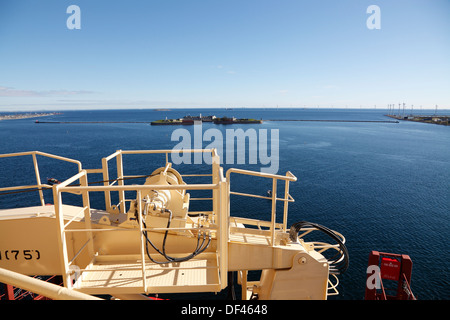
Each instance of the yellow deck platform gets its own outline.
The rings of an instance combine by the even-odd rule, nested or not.
[[[180,262],[163,264],[156,264],[147,259],[145,263],[145,286],[141,260],[136,259],[132,260],[131,257],[97,256],[94,263],[81,273],[81,277],[76,283],[76,290],[86,293],[95,294],[132,293],[140,292],[145,293],[194,292],[216,292],[220,291],[220,285],[217,258],[216,253],[204,253],[193,259],[184,262]],[[161,256],[157,257],[155,255],[154,260],[165,261]]]

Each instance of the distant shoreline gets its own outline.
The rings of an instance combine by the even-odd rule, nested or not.
[[[50,113],[28,113],[14,114],[4,115],[6,114],[0,115],[0,120],[9,120],[24,119],[49,116],[58,115],[62,113],[56,112],[52,112]]]
[[[450,120],[450,116],[446,115],[410,115],[406,116],[392,115],[389,114],[385,116],[392,118],[400,120],[408,121],[425,123],[441,125],[449,126],[450,125],[449,120]]]

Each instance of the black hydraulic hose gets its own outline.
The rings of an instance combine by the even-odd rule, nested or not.
[[[304,221],[299,222],[295,223],[291,226],[289,233],[290,241],[297,242],[298,238],[298,234],[301,228],[306,227],[312,227],[326,234],[332,238],[338,243],[340,250],[338,250],[337,254],[328,260],[330,263],[330,274],[343,274],[347,270],[349,263],[349,256],[348,251],[345,245],[337,234],[332,230],[326,227],[315,223]]]
[[[209,245],[211,240],[211,236],[209,236],[209,239],[207,244],[205,247],[204,244],[206,239],[204,231],[202,234],[203,239],[201,245],[200,244],[200,232],[198,233],[197,238],[197,244],[196,248],[192,254],[185,257],[180,258],[176,258],[168,256],[165,251],[165,247],[168,231],[169,230],[166,230],[163,242],[163,254],[166,259],[175,262],[179,262],[186,261],[203,252]],[[167,212],[169,212],[169,219],[167,227],[168,229],[170,226],[170,222],[172,218],[172,213],[171,211],[166,209]]]
[[[187,256],[179,258],[172,257],[165,253],[165,249],[168,232],[170,230],[166,230],[163,241],[163,246],[162,251],[157,248],[151,241],[148,237],[147,231],[142,231],[146,239],[146,251],[147,255],[152,262],[159,264],[164,264],[172,262],[181,262],[189,260],[201,253],[205,251],[209,246],[211,242],[211,235],[208,235],[208,241],[205,246],[206,236],[206,232],[199,232],[197,236],[197,245],[193,253]],[[148,247],[149,243],[156,251],[167,259],[167,261],[157,261],[152,258],[149,252]],[[172,217],[172,212],[166,208],[165,211],[169,213],[168,223],[166,228],[169,229]],[[144,220],[143,222],[144,228],[148,228],[147,227]],[[203,239],[200,245],[200,233]]]
[[[227,279],[228,277],[228,285],[227,300],[236,300],[236,296],[234,282],[234,272],[230,272],[229,270],[228,274]]]

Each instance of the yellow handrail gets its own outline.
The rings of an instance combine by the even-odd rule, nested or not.
[[[227,171],[226,176],[229,186],[228,192],[230,196],[232,194],[242,196],[258,198],[270,200],[272,201],[271,211],[270,230],[271,244],[274,245],[275,243],[275,230],[277,226],[276,219],[276,201],[284,201],[283,219],[282,230],[285,231],[287,230],[287,226],[288,202],[294,202],[294,200],[289,193],[289,182],[293,181],[297,181],[297,179],[290,171],[286,172],[285,176],[281,175],[265,173],[233,168],[232,168]],[[241,174],[272,179],[272,193],[271,197],[268,197],[257,195],[232,191],[230,189],[231,179],[231,173]],[[280,180],[286,181],[285,182],[284,198],[277,198],[277,181]]]
[[[217,203],[211,213],[223,222],[226,222],[229,214],[226,195],[227,187],[227,182],[223,176],[223,170],[218,166],[220,162],[213,160],[213,173],[207,175],[212,177],[213,183],[197,184],[165,185],[124,185],[123,180],[124,176],[123,171],[122,155],[144,153],[153,154],[163,152],[167,154],[173,150],[123,151],[119,150],[102,160],[102,169],[84,170],[57,185],[53,186],[56,218],[59,226],[59,243],[61,252],[61,261],[65,285],[70,287],[69,278],[70,271],[69,267],[75,258],[69,261],[66,239],[66,234],[74,232],[86,232],[90,235],[89,239],[76,255],[87,248],[92,248],[95,240],[91,233],[114,231],[119,230],[112,228],[93,229],[90,225],[90,213],[89,192],[105,192],[105,200],[110,192],[124,193],[128,191],[136,191],[138,199],[142,197],[141,193],[147,190],[211,190],[216,193],[218,199],[210,198]],[[215,230],[218,242],[217,252],[220,261],[219,268],[221,275],[221,283],[224,288],[227,283],[227,250],[228,228],[226,223],[222,223],[220,227],[206,227],[201,230]],[[146,282],[146,268],[144,231],[191,230],[199,228],[144,228],[142,224],[142,210],[141,201],[138,201],[139,229],[120,229],[120,231],[128,231],[140,232],[141,237],[140,252],[143,286],[144,293],[148,290]],[[83,208],[76,216],[71,218],[68,222],[64,223],[62,196],[66,192],[79,194],[83,195]],[[109,184],[108,161],[114,158],[118,158],[117,169],[119,185]],[[91,172],[102,173],[105,181],[103,186],[88,186],[87,175]],[[71,222],[84,211],[86,228],[66,229]],[[213,158],[217,156],[214,150],[202,150],[202,152],[212,152]],[[90,249],[90,257],[95,260],[95,253]],[[74,186],[70,184],[79,180],[81,185]],[[125,203],[125,198],[121,197],[121,203]],[[191,152],[201,152],[199,150],[191,150]],[[124,205],[120,210],[124,210]]]
[[[77,164],[79,173],[82,169],[82,165],[80,161],[72,159],[51,154],[43,152],[37,151],[29,151],[27,152],[12,153],[4,154],[0,154],[0,158],[17,157],[30,155],[32,156],[34,171],[35,171],[36,181],[37,184],[32,186],[17,186],[5,188],[1,188],[0,191],[8,191],[26,189],[37,188],[39,192],[39,197],[42,207],[45,203],[43,192],[43,188],[49,188],[50,186],[46,184],[42,184],[41,181],[37,159],[37,155],[55,159],[72,163]]]
[[[0,268],[0,282],[9,284],[22,289],[33,292],[46,297],[57,300],[102,300],[102,299],[66,288],[47,282],[34,278],[17,273],[6,269]]]

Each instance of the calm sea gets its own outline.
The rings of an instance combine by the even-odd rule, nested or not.
[[[288,225],[301,220],[322,224],[343,234],[350,254],[350,268],[340,277],[339,296],[333,299],[363,299],[368,256],[371,250],[407,254],[413,259],[412,289],[419,299],[450,299],[450,257],[447,242],[450,238],[449,224],[450,194],[450,127],[410,122],[391,123],[349,122],[287,122],[267,121],[259,125],[223,125],[203,124],[202,129],[217,128],[225,134],[225,129],[279,129],[279,175],[290,171],[299,178],[289,189],[296,202],[290,205]],[[101,168],[101,159],[117,150],[150,149],[172,149],[179,141],[171,141],[172,132],[181,126],[151,126],[145,123],[36,124],[34,119],[0,121],[0,153],[5,153],[37,150],[80,160],[85,168]],[[52,121],[150,121],[198,114],[263,119],[358,120],[391,120],[384,116],[387,110],[279,109],[195,109],[185,110],[178,109],[170,111],[136,110],[66,111],[62,114],[38,119]],[[4,159],[0,161],[0,186],[34,184],[34,173],[29,158],[12,161]],[[232,200],[232,214],[269,220],[270,204],[264,200],[254,201]],[[43,159],[40,163],[42,178],[53,177],[63,181],[73,173],[73,167],[68,169],[55,161],[47,163]],[[161,164],[154,159],[132,158],[125,174],[149,174]],[[271,181],[253,182],[236,178],[232,188],[238,191],[265,194],[271,187]],[[0,208],[38,205],[36,195],[21,194],[11,197],[0,196]],[[234,167],[260,171],[261,164],[250,164],[224,164],[225,169]],[[102,208],[102,202],[94,197],[92,204]],[[191,171],[201,172],[200,165],[191,165]],[[193,126],[181,127],[193,133]],[[180,171],[187,170],[190,166],[180,166]],[[204,148],[212,142],[204,141]]]

